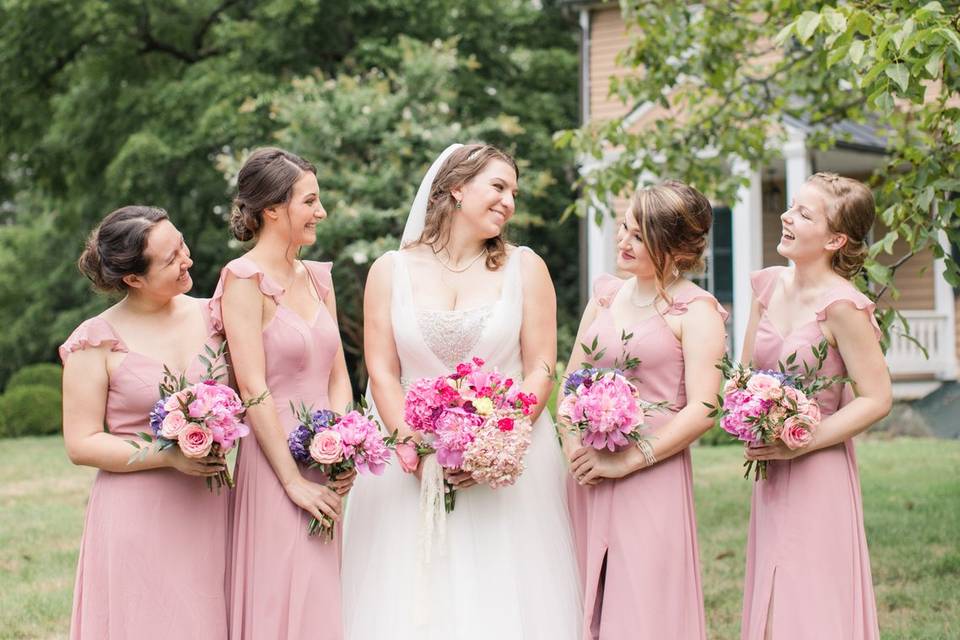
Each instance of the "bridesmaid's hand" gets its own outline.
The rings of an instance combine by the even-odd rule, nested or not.
[[[586,486],[596,485],[604,479],[613,479],[620,478],[628,474],[631,470],[626,458],[622,452],[612,452],[605,450],[598,450],[591,447],[580,447],[572,456],[570,466],[570,472],[579,484]]]
[[[205,477],[210,477],[215,476],[223,471],[227,469],[225,459],[221,456],[208,456],[200,459],[186,458],[178,447],[170,447],[162,453],[167,457],[168,465],[180,472],[189,475]]]
[[[332,489],[305,479],[301,475],[283,487],[291,501],[321,522],[325,516],[335,521],[340,521],[342,509],[342,501],[340,495]]]
[[[357,473],[355,468],[347,472],[342,473],[332,478],[327,484],[330,489],[334,490],[337,494],[342,496],[348,493],[353,486]]]
[[[783,441],[778,439],[774,443],[753,445],[749,444],[745,447],[744,454],[746,459],[756,461],[783,460],[790,460],[798,457],[810,451],[809,445],[799,449],[791,449],[784,444]]]
[[[470,473],[465,471],[457,470],[444,469],[444,476],[448,483],[458,490],[467,488],[476,484]]]

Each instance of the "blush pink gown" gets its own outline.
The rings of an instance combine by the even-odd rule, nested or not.
[[[76,576],[70,636],[74,640],[201,638],[222,639],[227,637],[225,586],[228,504],[227,494],[209,492],[203,479],[167,468],[125,473],[98,470],[88,502]],[[109,379],[104,426],[112,435],[135,441],[137,432],[150,432],[149,414],[159,397],[158,385],[163,374],[163,363],[129,349],[105,319],[99,316],[84,321],[58,350],[64,363],[75,351],[109,345],[111,350],[126,354]],[[197,356],[185,372],[188,380],[197,381],[206,371]],[[211,330],[207,344],[216,349],[221,339]],[[201,306],[209,325],[205,301]]]
[[[875,640],[879,635],[867,544],[864,531],[860,487],[853,442],[849,441],[787,461],[770,461],[767,479],[754,483],[747,548],[741,635],[743,640],[763,640],[769,604],[773,603],[772,636],[775,640]],[[766,308],[785,267],[772,267],[752,274],[753,291],[763,310],[754,343],[753,366],[773,369],[793,352],[812,365],[816,362],[809,349],[823,338],[819,323],[825,320],[827,308],[836,303],[851,303],[869,315],[879,339],[880,331],[873,317],[874,304],[851,284],[845,282],[826,293],[815,318],[783,337],[767,317]],[[836,385],[816,396],[824,419],[842,406],[843,388]],[[831,348],[821,371],[821,375],[845,375],[846,369],[838,350]]]
[[[621,479],[608,479],[593,487],[582,487],[568,477],[568,493],[584,588],[583,638],[654,640],[703,640],[706,636],[694,504],[690,454],[688,449]],[[650,402],[668,401],[672,409],[648,415],[651,436],[662,433],[675,413],[686,405],[682,347],[661,315],[655,315],[630,327],[617,327],[609,307],[624,281],[611,275],[603,275],[594,283],[594,298],[599,308],[595,319],[585,335],[588,344],[597,336],[599,348],[607,351],[597,366],[609,368],[622,353],[621,330],[634,333],[627,350],[643,362],[631,375],[636,376],[641,397]],[[708,299],[726,318],[727,314],[711,294],[690,283],[676,294],[667,315],[685,314],[688,304],[697,299]]]
[[[284,639],[337,640],[342,637],[338,530],[336,543],[325,543],[306,534],[311,515],[290,501],[253,434],[240,444],[235,474],[236,487],[232,512],[233,535],[229,595],[230,638],[236,640]],[[215,327],[222,331],[221,299],[226,272],[242,279],[255,278],[262,293],[278,304],[275,315],[263,330],[266,382],[282,424],[288,434],[298,425],[289,403],[343,411],[343,407],[329,407],[328,380],[341,341],[336,323],[322,303],[314,318],[307,321],[283,304],[283,289],[246,256],[225,265],[211,304]],[[303,261],[320,298],[324,299],[331,285],[331,263]],[[320,481],[318,470],[304,470],[305,478]]]

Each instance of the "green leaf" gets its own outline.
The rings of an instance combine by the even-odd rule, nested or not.
[[[850,60],[854,65],[858,65],[862,59],[865,51],[865,42],[862,40],[854,40],[849,47],[848,54]]]
[[[813,35],[820,24],[821,18],[821,14],[811,11],[804,11],[797,21],[797,33],[801,43],[806,43]]]
[[[794,29],[795,25],[791,23],[781,29],[778,33],[775,38],[775,44],[782,46],[792,33]]]
[[[890,268],[877,262],[867,262],[864,267],[871,280],[880,284],[887,284],[890,282],[892,274]]]
[[[938,34],[942,35],[945,38],[950,41],[960,54],[960,37],[956,33],[949,29],[944,27],[941,27],[936,30]]]
[[[827,12],[825,15],[827,23],[831,30],[838,33],[846,31],[847,21],[845,16],[838,11],[833,10]]]
[[[936,78],[940,76],[940,67],[943,57],[943,52],[942,50],[932,54],[925,63],[924,68],[931,77]]]
[[[903,26],[892,35],[892,39],[898,51],[902,51],[904,40],[913,33],[915,26],[914,20],[911,18],[906,20]]]
[[[896,83],[902,92],[906,92],[909,85],[910,76],[906,65],[900,63],[896,63],[888,66],[884,71],[886,75]]]
[[[842,60],[847,57],[848,52],[849,48],[841,46],[835,49],[828,55],[827,60],[827,66],[828,68],[832,67],[836,64]]]

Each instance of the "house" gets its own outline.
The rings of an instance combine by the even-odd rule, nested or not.
[[[749,272],[768,266],[787,263],[776,251],[781,229],[779,218],[794,191],[815,171],[829,171],[864,180],[884,159],[884,142],[868,127],[851,123],[839,124],[845,139],[827,152],[811,148],[805,143],[808,130],[804,122],[790,119],[783,122],[787,135],[778,162],[756,169],[734,164],[734,170],[744,172],[750,184],[740,190],[736,203],[715,206],[716,218],[707,257],[707,270],[700,280],[731,312],[730,332],[736,354],[748,320],[751,302]],[[960,353],[960,311],[957,294],[943,276],[943,264],[928,251],[914,256],[897,269],[895,283],[901,294],[896,301],[885,295],[880,304],[896,307],[909,322],[911,334],[927,352],[927,357],[914,341],[894,332],[887,356],[897,398],[919,398],[938,388],[945,381],[956,380]],[[628,35],[618,5],[576,2],[581,30],[581,103],[583,123],[628,115],[632,126],[641,127],[657,118],[659,107],[643,106],[630,112],[619,98],[609,95],[610,78],[630,72],[616,65],[616,55],[628,45]],[[615,221],[608,219],[598,226],[589,215],[585,221],[585,279],[588,283],[602,273],[615,270]],[[883,256],[891,264],[904,254],[904,246],[895,245],[893,256]],[[614,206],[620,213],[625,209],[626,201],[615,201]],[[944,234],[941,242],[946,252],[952,250]],[[882,237],[882,230],[874,228],[875,237]],[[586,162],[582,170],[591,170]]]

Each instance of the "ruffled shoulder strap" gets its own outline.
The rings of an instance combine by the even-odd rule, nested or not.
[[[58,350],[61,360],[64,364],[70,354],[83,349],[100,347],[102,345],[109,345],[111,351],[128,352],[127,346],[106,320],[98,315],[85,321],[76,328]]]
[[[754,297],[758,300],[762,307],[766,308],[774,291],[781,274],[788,267],[780,266],[774,266],[751,273],[750,277],[752,289]]]
[[[673,295],[672,303],[666,313],[670,315],[680,315],[686,313],[688,309],[688,305],[697,300],[703,299],[708,301],[714,306],[720,314],[725,323],[729,314],[713,295],[696,284],[689,283]]]
[[[244,279],[255,278],[262,294],[272,299],[278,305],[285,289],[276,283],[252,260],[243,255],[226,264],[221,271],[219,280],[214,294],[208,302],[212,324],[216,332],[223,332],[222,311],[222,299],[226,277],[228,273],[237,278]]]
[[[333,262],[305,261],[303,263],[309,274],[320,297],[322,302],[332,288],[332,270]]]
[[[852,284],[847,282],[834,287],[825,294],[822,304],[818,307],[816,318],[819,323],[827,320],[827,311],[832,305],[842,302],[848,302],[852,304],[859,310],[866,312],[878,340],[882,337],[882,332],[874,314],[876,306],[874,302]]]
[[[604,307],[609,307],[617,293],[623,285],[625,281],[611,274],[600,274],[594,281],[592,292],[594,298],[599,306]]]

